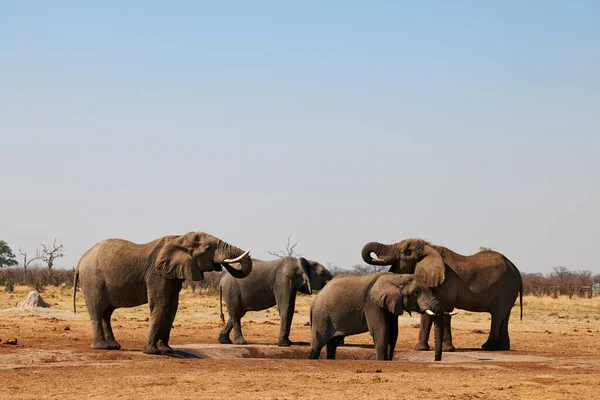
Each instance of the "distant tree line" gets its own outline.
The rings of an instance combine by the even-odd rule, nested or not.
[[[0,240],[0,285],[4,285],[6,291],[12,291],[15,284],[31,286],[38,290],[42,290],[46,286],[72,285],[73,281],[74,268],[68,270],[52,268],[56,259],[64,256],[62,244],[58,246],[55,239],[52,245],[42,245],[42,251],[36,250],[34,256],[30,257],[19,248],[23,261],[20,266],[11,249],[5,241]],[[560,295],[587,297],[600,293],[593,293],[594,284],[600,284],[600,274],[593,275],[591,271],[573,271],[563,266],[555,267],[549,274],[533,273],[521,273],[523,280],[523,294],[527,295],[556,297]],[[347,269],[336,266],[327,262],[326,267],[334,276],[342,274],[365,275],[389,270],[389,266],[382,266],[357,264]],[[218,289],[223,272],[207,272],[203,281],[199,282],[185,282],[184,286],[189,287],[194,291],[213,290]],[[290,236],[283,251],[266,251],[276,257],[301,256],[295,250],[298,242],[292,244]],[[41,261],[46,264],[45,268],[39,265],[31,266],[34,261]],[[492,251],[489,247],[480,246],[480,251]]]
[[[524,294],[531,294],[535,296],[549,296],[556,297],[560,295],[566,295],[570,297],[576,296],[581,297],[591,297],[593,294],[598,294],[598,290],[594,293],[594,285],[600,282],[600,274],[594,275],[589,270],[581,271],[573,271],[564,266],[554,267],[551,273],[545,275],[540,273],[522,273],[524,288]]]

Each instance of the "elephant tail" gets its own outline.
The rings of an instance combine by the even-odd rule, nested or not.
[[[523,285],[521,282],[520,293],[520,320],[522,320],[523,316]]]
[[[224,317],[222,305],[222,292],[221,285],[219,285],[219,294],[220,312],[220,318],[223,323],[224,321]]]
[[[76,313],[76,296],[77,286],[79,278],[79,270],[78,266],[75,271],[74,277],[73,290],[73,312]]]

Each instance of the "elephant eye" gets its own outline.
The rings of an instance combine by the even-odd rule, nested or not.
[[[416,288],[413,293],[416,295],[419,295],[421,293],[421,289],[420,288]]]
[[[404,251],[404,255],[409,256],[413,253],[412,252],[410,249],[405,249]]]

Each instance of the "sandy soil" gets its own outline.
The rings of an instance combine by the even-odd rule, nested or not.
[[[514,308],[510,326],[512,349],[507,352],[483,352],[478,347],[486,340],[489,327],[489,315],[463,312],[454,317],[454,343],[458,350],[454,353],[444,353],[442,362],[433,362],[433,352],[416,352],[412,350],[418,335],[418,318],[406,315],[400,318],[399,340],[395,360],[391,362],[375,361],[371,338],[366,334],[346,338],[347,345],[338,350],[338,360],[307,360],[309,336],[308,313],[311,297],[300,295],[291,337],[298,345],[287,348],[276,347],[279,328],[277,309],[251,313],[245,317],[243,327],[248,346],[219,345],[216,339],[222,324],[218,316],[218,298],[214,293],[198,295],[184,289],[170,342],[178,351],[174,356],[148,356],[140,353],[147,331],[148,306],[116,310],[113,319],[114,333],[124,349],[117,351],[98,351],[90,349],[90,324],[82,295],[78,293],[78,314],[71,313],[71,288],[48,288],[42,295],[52,308],[30,311],[13,308],[31,288],[16,287],[14,294],[0,293],[0,380],[0,399],[81,398],[211,399],[216,398],[273,399],[309,398],[348,399],[373,398],[382,399],[415,398],[520,398],[552,399],[593,398],[600,390],[600,359],[597,354],[600,335],[600,299],[558,299],[525,297],[523,322],[518,319],[518,307]],[[3,344],[17,338],[18,344]]]

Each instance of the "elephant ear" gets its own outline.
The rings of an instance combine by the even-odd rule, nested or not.
[[[311,274],[314,274],[314,271],[311,271],[312,267],[310,263],[304,258],[299,256],[298,261],[299,267],[302,269],[303,273],[302,272],[302,277],[304,281],[307,288],[307,294],[312,294],[312,289],[310,281],[311,281]]]
[[[159,253],[156,260],[155,267],[158,273],[162,276],[168,279],[178,279],[194,281],[199,281],[204,279],[204,275],[198,267],[191,254],[194,246],[197,242],[195,241],[195,233],[191,232],[187,234],[176,238],[165,244]]]
[[[402,296],[400,287],[396,285],[394,281],[391,277],[393,276],[384,275],[378,279],[372,287],[369,293],[369,296],[371,300],[380,307],[394,314],[399,315],[403,315],[403,306],[404,300]]]
[[[423,250],[423,255],[417,263],[415,269],[414,274],[420,277],[425,282],[428,287],[435,287],[441,284],[445,278],[445,265],[442,256],[434,249],[428,245],[424,245]]]

